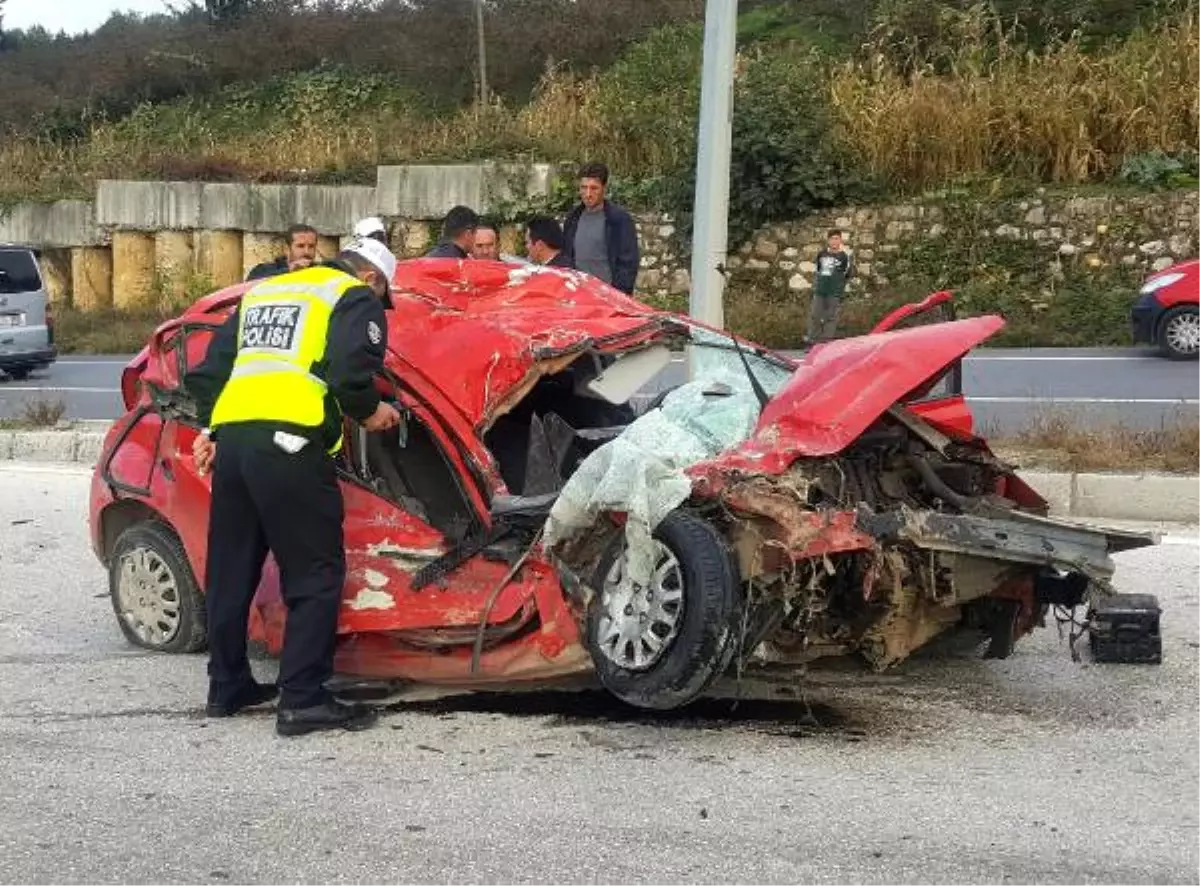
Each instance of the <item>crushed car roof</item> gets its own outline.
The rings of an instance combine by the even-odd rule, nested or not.
[[[473,260],[421,259],[399,263],[392,292],[394,309],[389,316],[389,344],[407,363],[430,379],[474,425],[486,420],[508,393],[531,373],[535,362],[608,344],[630,346],[678,323],[671,315],[655,310],[628,297],[599,280],[576,271]]]

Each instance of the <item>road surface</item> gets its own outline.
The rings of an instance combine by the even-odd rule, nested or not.
[[[992,433],[1021,430],[1042,415],[1067,414],[1088,425],[1151,428],[1182,422],[1194,423],[1200,410],[1200,375],[1194,362],[1170,362],[1142,349],[982,349],[971,354],[964,363],[964,387],[981,427]],[[22,382],[0,381],[0,418],[17,416],[29,399],[63,400],[69,418],[83,419],[113,419],[121,412],[119,378],[128,357],[64,357],[49,369]],[[684,364],[677,360],[655,381],[655,387],[676,384],[684,379]]]
[[[1159,667],[1074,664],[1052,626],[1026,639],[1005,662],[962,657],[914,661],[892,676],[755,688],[767,701],[701,705],[685,715],[634,715],[597,694],[536,694],[401,701],[370,732],[277,739],[270,712],[219,721],[204,720],[204,657],[146,654],[127,647],[112,618],[104,576],[86,542],[87,471],[0,470],[0,882],[124,883],[385,882],[530,882],[1195,883],[1198,860],[1197,589],[1200,553],[1195,527],[1176,529],[1160,547],[1118,555],[1118,589],[1155,591],[1164,605],[1165,662]]]

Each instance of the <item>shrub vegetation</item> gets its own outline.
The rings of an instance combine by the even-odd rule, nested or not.
[[[472,0],[242,0],[233,19],[212,23],[199,3],[169,16],[115,16],[94,33],[71,38],[38,30],[0,32],[0,205],[25,198],[87,197],[104,177],[369,183],[378,164],[507,157],[570,163],[598,157],[614,168],[618,198],[636,207],[672,211],[682,250],[688,242],[702,45],[702,0],[488,0],[485,19],[491,94],[479,100]],[[794,219],[812,209],[954,188],[978,195],[1039,185],[1179,188],[1196,186],[1200,41],[1195,0],[785,0],[742,0],[731,178],[731,229],[735,244],[764,223]],[[1130,281],[1112,277],[1110,299],[1067,274],[1031,322],[1010,329],[1011,340],[1098,342],[1124,333],[1118,314]],[[778,281],[747,283],[737,279],[753,324],[770,331],[777,310],[801,310]],[[936,256],[915,256],[896,276],[913,289],[928,284],[972,247],[970,227]],[[968,307],[1003,307],[1027,295],[991,274],[974,273],[961,298]]]

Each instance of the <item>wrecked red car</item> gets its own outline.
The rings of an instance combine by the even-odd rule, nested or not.
[[[901,328],[947,306],[947,293],[899,311],[872,334],[823,344],[796,360],[651,308],[577,272],[477,262],[421,260],[400,263],[394,283],[387,365],[377,384],[403,411],[401,427],[376,435],[347,420],[339,468],[344,497],[347,568],[335,669],[346,678],[480,687],[549,681],[592,672],[610,692],[634,706],[663,709],[687,704],[730,668],[793,667],[830,656],[856,656],[876,669],[887,668],[942,634],[968,632],[1001,658],[1054,607],[1101,606],[1111,595],[1112,552],[1153,542],[1146,536],[1088,529],[1046,518],[1046,504],[975,435],[959,382],[962,356],[1000,330],[1004,320],[989,316]],[[203,589],[210,482],[193,464],[194,413],[185,378],[247,286],[215,292],[160,328],[123,374],[126,411],[109,432],[93,478],[90,517],[94,552],[108,566],[113,609],[122,632],[136,645],[167,652],[193,652],[205,647]],[[271,653],[280,651],[286,618],[273,563],[269,559],[252,609],[250,638]],[[1153,631],[1122,635],[1123,655],[1154,659]],[[654,394],[666,372],[679,383]]]

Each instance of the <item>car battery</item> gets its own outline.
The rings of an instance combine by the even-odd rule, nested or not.
[[[1162,646],[1160,628],[1160,607],[1155,596],[1147,594],[1114,594],[1094,602],[1089,612],[1089,642],[1093,661],[1105,663],[1162,663]]]

